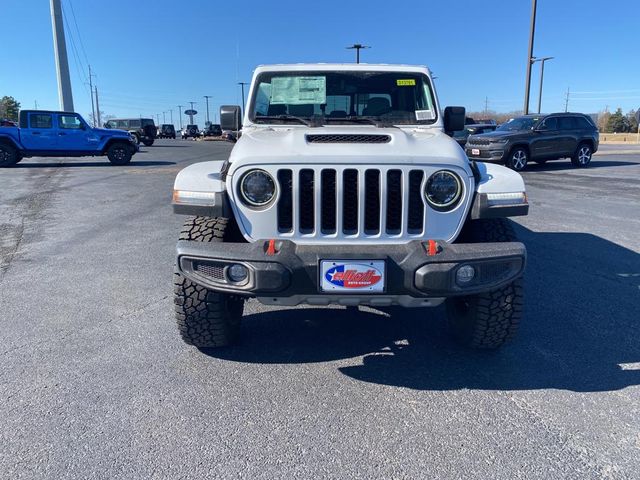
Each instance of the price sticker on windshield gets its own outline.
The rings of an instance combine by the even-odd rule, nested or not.
[[[415,86],[416,84],[416,80],[414,79],[397,79],[396,84],[397,82],[397,86]]]

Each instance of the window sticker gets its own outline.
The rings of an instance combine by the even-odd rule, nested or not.
[[[274,77],[271,82],[271,95],[270,104],[286,104],[290,105],[309,104],[322,104],[326,103],[326,76],[306,76],[302,77],[290,76],[286,77]]]
[[[434,120],[435,118],[435,112],[432,110],[417,110],[415,111],[416,119],[417,121],[430,120]]]
[[[414,86],[417,84],[416,83],[415,79],[398,79],[396,80],[397,86]]]

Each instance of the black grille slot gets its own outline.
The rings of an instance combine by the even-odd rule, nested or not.
[[[358,227],[358,171],[353,169],[348,169],[343,172],[343,232],[346,234],[353,234],[357,233]]]
[[[314,171],[310,169],[302,169],[299,174],[299,180],[300,184],[299,189],[299,210],[300,232],[303,233],[309,233],[313,232],[314,228]]]
[[[377,234],[380,230],[380,172],[377,170],[366,170],[365,175],[365,234]]]
[[[293,227],[293,214],[292,183],[292,170],[279,170],[277,175],[280,189],[280,197],[277,210],[278,224],[278,230],[282,233],[291,231]]]
[[[395,234],[401,232],[402,216],[402,172],[399,170],[389,170],[387,173],[387,201],[386,224],[386,229],[387,233]]]
[[[194,266],[195,271],[200,274],[210,278],[216,281],[225,282],[224,268],[224,264],[218,263],[205,263],[197,262]]]
[[[408,225],[408,233],[418,233],[422,231],[423,227],[423,222],[424,204],[422,200],[421,184],[423,179],[423,171],[419,170],[412,170],[409,174]]]
[[[485,145],[490,145],[490,140],[475,138],[472,137],[468,139],[469,144],[487,146]]]
[[[322,134],[321,135],[316,134],[312,135],[307,135],[306,139],[308,143],[376,143],[374,144],[389,143],[392,138],[388,135],[369,135],[347,134],[336,134],[332,135]]]
[[[329,234],[335,233],[337,228],[336,223],[336,171],[331,169],[322,170],[321,177],[321,225],[322,233]]]

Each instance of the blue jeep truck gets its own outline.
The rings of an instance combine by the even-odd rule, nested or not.
[[[130,163],[132,156],[139,150],[127,131],[92,128],[79,114],[72,112],[29,110],[22,110],[20,114],[18,127],[0,127],[0,167],[8,167],[16,164],[24,158],[35,156],[42,157],[57,157],[106,156],[113,165],[124,165]]]

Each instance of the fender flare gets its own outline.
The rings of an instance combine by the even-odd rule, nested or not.
[[[173,197],[173,210],[175,214],[215,217],[224,217],[229,218],[232,213],[230,202],[228,198],[223,170],[226,160],[215,160],[193,164],[179,171],[174,182]],[[193,197],[188,204],[180,201],[180,194],[187,191]],[[206,195],[207,199],[198,200],[196,195],[200,193]]]
[[[19,145],[13,137],[9,135],[0,135],[0,143],[3,143],[8,144],[13,147],[17,149],[19,153],[23,153],[24,149],[21,145]]]
[[[526,197],[526,190],[523,178],[520,174],[504,166],[492,163],[474,162],[473,168],[476,179],[475,195],[469,215],[470,219],[493,218],[501,218],[513,216],[523,216],[528,214],[529,206]],[[524,201],[521,200],[512,204],[491,205],[489,200],[490,194],[524,194]]]

